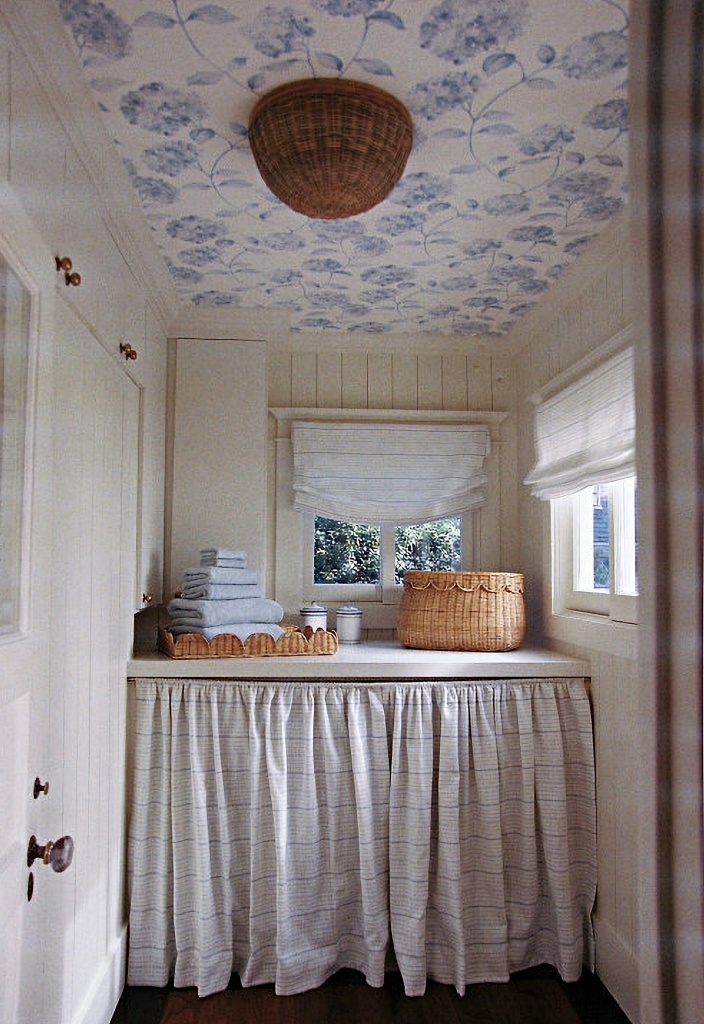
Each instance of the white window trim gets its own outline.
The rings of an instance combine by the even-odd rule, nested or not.
[[[550,502],[551,514],[552,614],[558,616],[581,614],[598,617],[605,622],[618,622],[636,625],[638,620],[637,595],[627,592],[634,588],[634,580],[622,571],[624,563],[630,562],[633,550],[624,525],[628,512],[630,492],[620,481],[611,485],[610,565],[612,566],[610,591],[593,591],[586,585],[580,587],[580,579],[584,579],[585,568],[580,562],[578,546],[580,534],[587,537],[586,549],[591,549],[591,508],[583,491]]]
[[[380,526],[381,584],[314,584],[313,579],[314,549],[314,529],[315,515],[305,515],[305,535],[302,571],[302,585],[304,594],[310,593],[312,599],[320,603],[331,602],[352,602],[396,607],[400,601],[403,586],[394,582],[395,568],[395,525]],[[471,571],[477,568],[478,526],[481,510],[476,510],[461,517],[462,571]]]

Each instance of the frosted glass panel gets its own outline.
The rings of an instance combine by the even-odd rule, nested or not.
[[[25,479],[27,402],[27,370],[29,345],[30,295],[0,254],[0,635],[15,633],[20,629],[20,589],[22,546],[23,502]]]

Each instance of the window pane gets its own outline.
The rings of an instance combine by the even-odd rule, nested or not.
[[[30,307],[29,297],[22,284],[4,260],[0,256],[0,635],[17,632],[20,624],[20,584],[23,502],[25,468],[28,340]]]
[[[613,507],[615,576],[615,590],[616,594],[638,595],[638,530],[637,507],[637,490],[635,477],[631,477],[620,481],[613,485],[612,503]]]
[[[314,584],[378,584],[380,580],[380,532],[378,527],[360,524],[350,524],[316,516],[315,520],[314,557]]]
[[[395,528],[395,584],[402,584],[405,571],[412,570],[461,571],[461,517],[453,517],[442,520]]]
[[[609,517],[609,495],[608,488],[603,485],[595,485],[593,489],[593,552],[592,556],[593,572],[593,589],[608,591],[610,587]]]

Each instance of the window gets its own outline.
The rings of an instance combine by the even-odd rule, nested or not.
[[[26,462],[29,450],[27,433],[29,372],[28,367],[30,328],[30,293],[4,258],[0,255],[0,636],[17,634],[21,626],[21,586],[27,478]]]
[[[622,622],[636,622],[637,580],[637,496],[635,476],[635,406],[632,347],[622,347],[631,333],[629,328],[552,381],[534,396],[536,461],[525,481],[535,496],[550,503],[552,519],[552,611],[558,615],[567,611],[589,613]]]
[[[405,572],[411,569],[442,570],[460,570],[462,566],[462,544],[463,520],[471,518],[458,516],[412,525],[386,526],[346,523],[316,515],[313,521],[312,577],[314,586],[328,588],[326,592],[318,591],[322,596],[375,600],[381,599],[392,602],[398,599]]]
[[[638,561],[637,484],[634,476],[608,483],[592,485],[570,495],[554,499],[552,503],[553,525],[554,579],[553,595],[556,612],[574,611],[605,615],[616,621],[637,622]]]

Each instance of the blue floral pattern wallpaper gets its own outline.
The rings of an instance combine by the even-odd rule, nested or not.
[[[85,76],[126,167],[157,244],[183,302],[201,307],[261,308],[285,311],[293,330],[504,336],[627,201],[627,4],[618,0],[220,0],[56,0]],[[372,82],[398,97],[412,112],[415,142],[403,176],[386,201],[359,217],[329,221],[309,219],[288,209],[269,192],[259,175],[246,138],[249,115],[258,98],[278,85],[301,78],[338,76]]]

